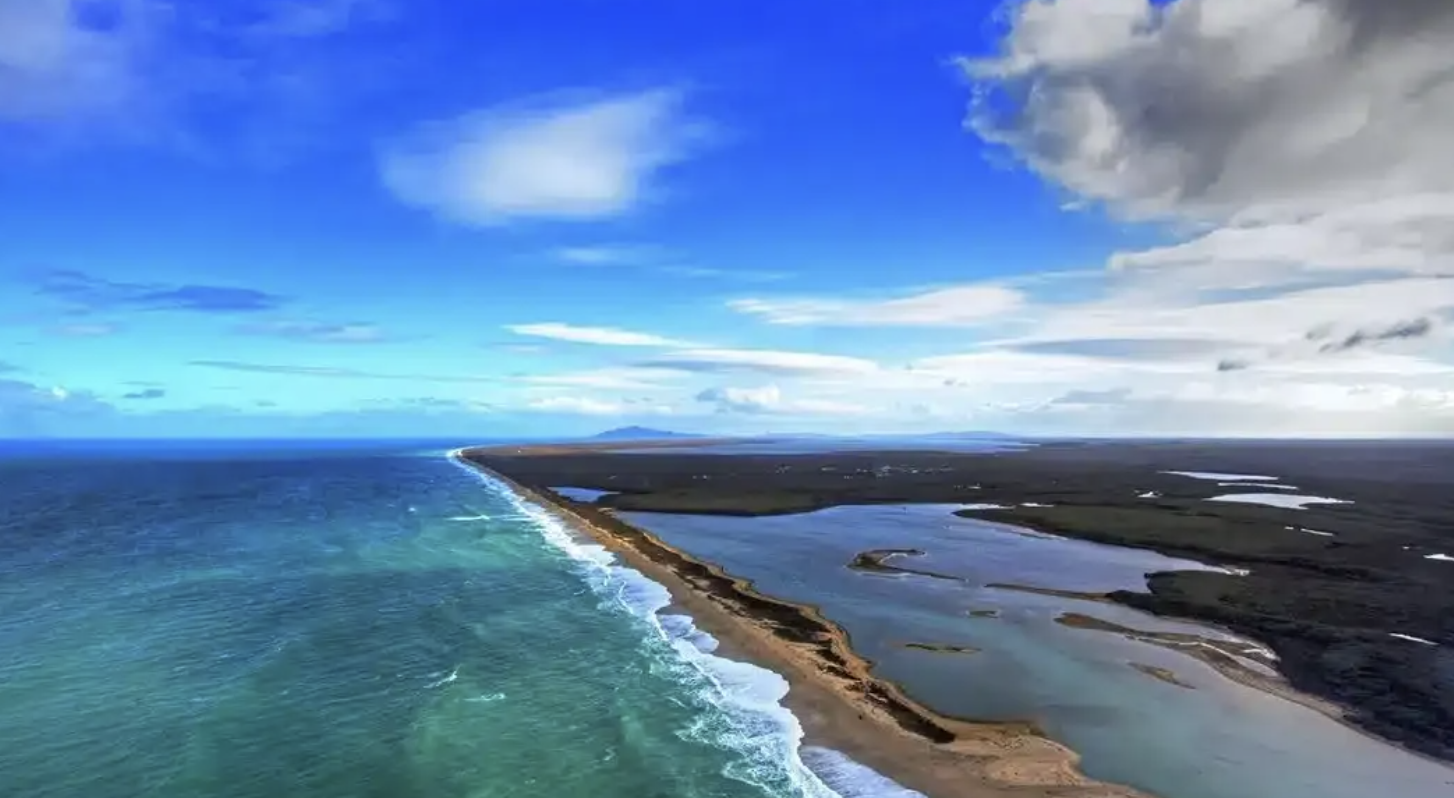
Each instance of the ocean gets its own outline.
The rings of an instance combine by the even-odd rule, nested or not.
[[[9,798],[277,798],[466,798],[579,795],[600,797],[900,796],[913,794],[834,752],[800,746],[801,727],[781,703],[787,682],[767,670],[714,656],[715,641],[668,608],[668,594],[503,488],[451,460],[438,444],[137,444],[16,451],[0,454],[0,794]]]

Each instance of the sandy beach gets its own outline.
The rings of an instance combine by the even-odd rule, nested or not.
[[[720,641],[723,653],[772,670],[784,676],[791,686],[786,703],[803,724],[808,743],[836,749],[904,785],[934,798],[990,798],[994,796],[1054,796],[1066,798],[1107,798],[1145,795],[1130,788],[1093,781],[1078,770],[1078,755],[1023,723],[972,723],[945,717],[907,698],[896,686],[871,675],[869,663],[853,651],[843,631],[812,608],[765,596],[748,585],[604,511],[578,504],[546,491],[536,491],[461,457],[464,461],[550,512],[571,528],[598,541],[627,565],[670,590],[675,606]]]

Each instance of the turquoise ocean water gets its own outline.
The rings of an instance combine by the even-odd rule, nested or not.
[[[247,448],[153,445],[8,453],[0,461],[0,794],[9,798],[170,798],[174,796],[338,798],[484,798],[488,796],[885,796],[909,793],[829,750],[799,748],[799,724],[779,703],[787,684],[773,673],[711,655],[715,643],[682,616],[659,616],[667,594],[504,490],[447,459],[445,446],[259,444]]]

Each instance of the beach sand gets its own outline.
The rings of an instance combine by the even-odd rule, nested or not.
[[[786,678],[791,687],[785,702],[802,723],[808,743],[835,749],[909,788],[935,798],[991,798],[999,796],[1054,796],[1058,798],[1122,798],[1145,795],[1131,788],[1094,781],[1080,772],[1076,753],[1044,736],[1030,723],[975,723],[944,717],[906,697],[897,686],[872,676],[869,663],[853,651],[843,631],[812,608],[768,597],[722,571],[605,512],[544,491],[535,491],[461,456],[460,460],[474,466],[550,512],[571,528],[598,541],[626,564],[669,590],[676,609],[691,616],[697,626],[719,640],[722,654],[770,669]]]

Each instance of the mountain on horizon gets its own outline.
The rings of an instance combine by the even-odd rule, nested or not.
[[[696,438],[701,436],[689,433],[662,430],[639,426],[628,426],[607,430],[592,437],[597,440],[652,440],[665,439]]]

